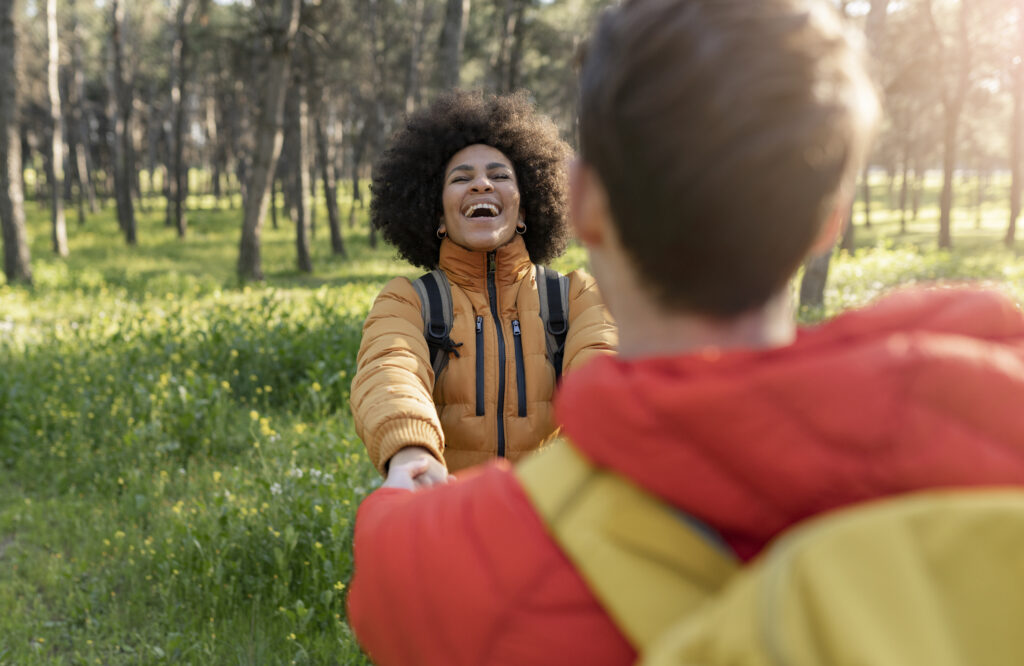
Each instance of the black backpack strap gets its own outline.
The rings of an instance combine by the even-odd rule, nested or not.
[[[462,343],[454,343],[449,336],[452,327],[453,315],[450,284],[444,272],[439,269],[435,269],[412,282],[420,300],[422,317],[424,325],[424,336],[429,348],[431,365],[436,379],[447,364],[450,352],[459,357],[457,349]]]
[[[568,309],[569,295],[569,278],[548,267],[536,265],[536,279],[540,303],[540,315],[545,327],[547,354],[554,367],[557,381],[561,379],[564,348],[568,329],[569,315]]]

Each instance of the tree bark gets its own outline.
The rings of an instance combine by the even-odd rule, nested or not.
[[[187,234],[187,223],[186,204],[188,169],[184,159],[184,150],[186,115],[185,103],[186,89],[190,76],[189,47],[189,32],[197,4],[194,0],[178,0],[175,21],[175,38],[172,46],[170,67],[171,71],[171,89],[170,94],[172,126],[171,143],[172,148],[169,187],[170,200],[168,210],[172,217],[169,226],[176,227],[178,238],[185,238]]]
[[[438,79],[441,89],[446,89],[458,87],[464,41],[470,10],[470,0],[447,0],[446,5],[445,19],[441,33],[438,64]]]
[[[1010,133],[1010,157],[1011,179],[1009,217],[1004,243],[1009,248],[1013,248],[1016,241],[1017,220],[1021,211],[1021,199],[1024,176],[1022,166],[1022,149],[1024,149],[1022,133],[1024,120],[1024,0],[1017,0],[1017,26],[1018,30],[1017,49],[1017,61],[1013,64],[1012,81],[1012,115]]]
[[[864,204],[864,227],[870,229],[872,225],[870,216],[871,214],[871,192],[869,178],[869,168],[867,164],[865,164],[862,174],[862,196]]]
[[[853,223],[853,214],[854,204],[852,201],[849,206],[846,219],[846,223],[840,243],[840,248],[845,251],[852,254],[856,249],[856,234],[855,227]]]
[[[981,229],[983,218],[983,206],[985,198],[985,193],[988,177],[986,172],[980,168],[976,170],[977,179],[975,195],[975,229]]]
[[[263,86],[263,98],[260,104],[256,130],[256,147],[246,192],[237,272],[241,281],[263,279],[260,249],[260,237],[275,168],[280,154],[282,142],[282,121],[285,97],[289,79],[291,56],[299,23],[301,0],[279,0],[277,20],[267,28],[271,39],[268,70]]]
[[[64,162],[63,118],[61,106],[59,79],[59,47],[57,23],[57,0],[46,0],[47,44],[48,48],[47,71],[48,122],[50,134],[48,146],[49,166],[48,178],[50,187],[51,211],[51,241],[53,252],[60,257],[66,257],[69,252],[68,247],[66,222],[63,204]]]
[[[347,256],[342,234],[338,209],[336,176],[334,162],[334,138],[328,136],[324,129],[323,113],[316,115],[316,136],[320,160],[321,174],[324,187],[329,228],[330,232],[332,253],[343,257]]]
[[[900,191],[899,196],[900,222],[900,235],[906,234],[906,214],[908,187],[909,163],[909,158],[905,147],[902,163],[902,174]]]
[[[212,171],[211,176],[211,192],[219,208],[221,198],[223,194],[221,181],[224,168],[224,158],[225,150],[221,143],[217,122],[217,99],[212,87],[207,97],[205,107],[204,129],[209,148],[209,160]]]
[[[832,252],[831,247],[828,251],[810,258],[804,263],[804,273],[801,281],[799,299],[800,308],[811,307],[819,308],[824,307],[824,290],[827,280]]]
[[[513,91],[521,87],[522,71],[522,61],[523,57],[527,23],[524,19],[525,12],[529,5],[529,0],[519,0],[518,5],[507,71],[508,81],[508,90]]]
[[[409,10],[413,16],[413,21],[409,59],[406,71],[406,81],[405,112],[410,115],[421,103],[421,63],[424,39],[430,16],[430,5],[423,0],[415,0]]]
[[[940,197],[940,213],[938,246],[945,249],[952,247],[951,230],[951,214],[953,199],[953,172],[956,166],[957,152],[957,138],[960,118],[966,96],[970,85],[971,55],[968,33],[967,2],[960,2],[957,25],[956,74],[955,82],[951,85],[948,80],[950,51],[944,41],[935,19],[932,6],[932,0],[926,0],[924,7],[929,24],[939,49],[939,71],[942,77],[941,89],[943,114],[943,185]]]
[[[938,247],[947,249],[952,247],[951,230],[951,216],[953,192],[954,185],[953,180],[956,163],[957,146],[956,145],[959,121],[959,109],[951,106],[947,108],[945,112],[943,140],[943,183],[940,195],[940,214]]]
[[[14,23],[14,0],[0,0],[0,226],[2,230],[5,275],[8,283],[31,284],[33,280],[24,212],[24,196],[21,157],[21,142],[17,119],[18,106],[17,45],[17,34]]]
[[[297,266],[301,272],[311,273],[313,269],[310,248],[310,184],[308,126],[308,103],[305,83],[300,81],[295,86],[294,95],[296,99],[297,113],[294,121],[296,125],[295,162],[294,174],[292,179],[293,187],[293,219],[296,231]]]
[[[364,155],[367,141],[367,131],[364,126],[352,148],[352,157],[350,167],[350,174],[352,193],[351,206],[349,212],[348,226],[351,230],[354,227],[356,202],[363,208],[364,204],[359,182],[359,167]]]
[[[520,63],[516,61],[521,59],[523,34],[522,21],[528,0],[505,0],[500,18],[498,44],[491,61],[492,73],[494,80],[494,88],[500,93],[507,93],[512,91],[517,82]]]
[[[89,148],[89,130],[88,115],[85,106],[85,78],[81,52],[83,40],[75,0],[69,0],[72,24],[71,49],[71,82],[69,86],[69,97],[72,116],[72,131],[68,134],[74,137],[73,149],[79,200],[79,223],[83,223],[85,218],[83,199],[88,203],[89,212],[95,214],[97,210],[95,191],[92,181],[92,169]]]
[[[115,144],[114,149],[114,185],[119,225],[125,237],[127,244],[133,246],[137,244],[137,231],[132,194],[132,187],[131,169],[134,162],[131,132],[132,94],[130,87],[124,76],[124,64],[123,25],[125,21],[125,10],[122,0],[111,0],[111,43],[113,59],[111,74],[112,83],[111,88],[114,105]]]

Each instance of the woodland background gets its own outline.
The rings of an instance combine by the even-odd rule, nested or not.
[[[391,276],[418,274],[378,240],[367,219],[369,165],[406,114],[451,85],[497,92],[525,88],[574,143],[574,54],[604,2],[586,0],[279,0],[229,4],[201,0],[0,0],[0,218],[4,258],[0,286],[0,664],[367,664],[345,622],[344,598],[351,573],[351,527],[358,502],[380,482],[352,427],[347,398],[363,321],[375,294]],[[812,324],[905,283],[968,280],[995,286],[1024,301],[1024,262],[1019,231],[1024,87],[1024,0],[849,0],[836,5],[866,38],[885,103],[885,125],[859,183],[851,224],[839,248],[808,263],[792,285],[802,323]],[[574,245],[555,265],[565,271],[586,263],[582,249]]]
[[[312,273],[310,250],[318,187],[323,189],[332,253],[344,255],[343,213],[338,210],[338,183],[347,179],[358,204],[365,203],[357,184],[405,114],[452,85],[501,92],[525,87],[573,143],[576,93],[573,72],[574,55],[604,0],[262,0],[223,4],[206,0],[108,0],[102,3],[73,0],[0,0],[0,213],[4,234],[4,271],[8,282],[31,282],[31,253],[24,225],[23,196],[50,203],[52,253],[68,255],[68,207],[80,226],[106,201],[114,201],[124,243],[138,243],[137,210],[163,204],[166,222],[184,241],[189,236],[188,194],[201,193],[239,209],[237,274],[241,281],[263,279],[259,240],[269,202],[280,194],[296,234],[296,266]],[[898,188],[898,207],[916,217],[923,178],[929,169],[941,170],[943,182],[936,235],[939,248],[951,247],[955,174],[972,173],[979,206],[995,173],[1010,179],[1004,244],[1013,246],[1020,206],[1024,33],[1019,0],[840,0],[839,9],[864,30],[889,114],[869,167],[886,171],[890,189]]]

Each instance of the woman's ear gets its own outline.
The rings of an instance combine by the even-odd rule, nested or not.
[[[571,162],[569,172],[570,202],[570,221],[577,237],[584,245],[591,246],[600,245],[604,240],[607,225],[611,223],[606,192],[602,183],[594,170],[579,157]]]

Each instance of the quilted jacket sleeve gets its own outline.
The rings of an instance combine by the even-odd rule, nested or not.
[[[618,344],[617,328],[601,297],[594,278],[582,270],[570,272],[569,315],[570,319],[563,358],[563,367],[567,373],[583,365],[590,359],[598,355],[614,353]]]
[[[429,351],[422,332],[423,326],[419,300],[410,281],[404,278],[395,278],[386,285],[375,301],[365,323],[357,361],[357,370],[352,382],[350,401],[357,433],[365,444],[371,461],[383,475],[387,461],[403,447],[417,445],[428,449],[443,463],[444,438],[432,396],[434,378],[429,359]]]

